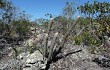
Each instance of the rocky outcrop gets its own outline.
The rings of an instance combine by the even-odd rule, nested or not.
[[[46,60],[41,53],[37,50],[36,51],[30,54],[30,52],[26,51],[28,52],[23,52],[19,54],[16,58],[14,58],[9,54],[13,54],[11,52],[7,52],[10,53],[6,55],[8,56],[3,57],[0,61],[1,61],[0,64],[0,70],[34,70],[45,69],[46,65]]]
[[[30,28],[32,29],[32,34],[35,34],[35,32],[37,33],[36,36],[33,36],[29,38],[29,39],[25,41],[25,45],[23,45],[24,49],[23,48],[19,48],[21,49],[24,50],[22,51],[24,52],[20,52],[18,56],[16,57],[18,58],[13,58],[11,57],[12,53],[7,51],[7,50],[3,52],[0,52],[0,54],[2,54],[6,52],[8,56],[4,57],[4,60],[0,60],[1,61],[0,64],[0,70],[19,70],[17,69],[22,70],[42,70],[46,68],[48,66],[49,66],[48,70],[110,70],[110,62],[109,58],[107,58],[102,55],[91,54],[88,50],[88,47],[87,46],[83,46],[77,45],[79,46],[74,46],[70,43],[66,42],[65,45],[65,46],[61,51],[61,52],[58,56],[58,57],[62,57],[57,59],[51,63],[50,62],[50,66],[48,65],[47,64],[47,59],[43,57],[43,56],[39,50],[33,50],[35,51],[31,53],[26,50],[27,51],[24,51],[27,47],[28,46],[33,46],[33,44],[36,44],[36,47],[40,47],[43,43],[43,41],[45,37],[47,34],[43,32],[45,31],[37,28],[36,29],[34,28]],[[52,35],[53,34],[55,33],[52,33],[51,36],[49,38],[48,43],[47,43],[49,47],[51,46],[52,42],[52,40],[51,40],[54,35]],[[59,40],[58,44],[63,41],[62,40],[63,36],[61,35],[59,39]],[[59,45],[56,45],[56,47],[59,47]],[[37,30],[35,31],[33,31],[33,30]],[[18,49],[17,47],[16,49]]]
[[[89,53],[89,50],[88,52],[87,47],[73,46],[69,44],[65,46],[67,47],[64,49],[63,48],[62,55],[68,54],[68,55],[68,56],[62,58],[58,60],[58,61],[51,64],[50,63],[50,67],[49,70],[109,70],[109,66],[108,68],[102,67],[96,62],[92,61],[96,59],[94,58],[99,58],[101,61],[101,59],[105,59],[106,61],[106,58],[101,55],[98,55]],[[67,53],[71,53],[69,54]],[[78,51],[79,50],[81,51]]]
[[[101,55],[98,55],[89,53],[89,50],[88,52],[87,47],[83,47],[78,45],[79,46],[75,46],[68,44],[66,44],[64,49],[62,50],[61,55],[64,57],[60,59],[59,59],[56,61],[50,64],[50,66],[48,70],[110,70],[109,63],[110,65],[110,60]],[[2,62],[0,62],[1,63],[0,65],[0,69],[3,70],[18,70],[16,69],[25,70],[38,70],[45,69],[47,65],[46,65],[47,63],[46,58],[44,58],[42,54],[37,50],[35,51],[34,52],[30,54],[29,52],[23,52],[17,56],[17,59],[11,58],[11,59],[8,57],[9,60],[6,60]],[[104,66],[105,65],[107,66]]]
[[[40,69],[45,69],[46,66],[46,59],[43,57],[43,55],[37,50],[34,53],[30,54],[29,53],[22,53],[17,57],[19,60],[22,60],[23,63],[23,70],[40,70]],[[45,59],[45,60],[44,60]],[[45,61],[45,62],[44,62]]]

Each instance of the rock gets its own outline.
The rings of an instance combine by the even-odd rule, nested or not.
[[[25,46],[26,46],[30,45],[31,47],[32,43],[33,40],[32,39],[28,39],[25,43],[24,47]]]
[[[23,70],[34,70],[45,69],[46,65],[46,62],[44,62],[43,57],[43,56],[37,49],[34,53],[30,54],[29,54],[25,57],[23,58],[26,58],[25,63],[23,66]]]
[[[43,61],[43,56],[38,50],[33,53],[27,56],[26,64],[27,63],[34,63],[38,61]]]
[[[13,59],[11,59],[1,62],[0,66],[0,70],[21,70],[22,67],[21,66],[23,65],[21,61],[17,60],[12,58]]]
[[[101,54],[102,55],[105,57],[110,59],[110,37],[106,36],[104,36],[104,42],[102,46],[101,44],[101,48],[102,48],[106,51],[102,51]]]
[[[103,59],[97,58],[96,58],[92,61],[95,62],[102,67],[109,67],[110,69],[110,59],[102,58]]]
[[[9,56],[13,56],[14,55],[14,51],[12,51],[7,55]]]
[[[29,56],[29,52],[24,52],[18,55],[20,56],[17,56],[17,59],[22,59],[26,57],[28,54]]]
[[[35,65],[30,64],[26,65],[23,69],[24,70],[39,70],[39,67],[38,67],[34,64]]]
[[[96,64],[92,62],[84,61],[77,61],[73,67],[74,68],[70,70],[102,70],[102,68],[99,68],[101,67]]]
[[[42,39],[44,39],[47,34],[45,33],[40,33],[42,34],[38,34],[37,37],[37,38]]]
[[[40,39],[33,36],[32,37],[24,42],[24,46],[32,46],[36,44]]]
[[[89,53],[89,50],[88,52],[87,47],[73,46],[69,44],[70,45],[66,45],[66,48],[62,50],[64,55],[65,54],[66,54],[70,52],[74,52],[75,53],[72,53],[65,57],[61,59],[60,59],[57,61],[51,64],[50,63],[50,67],[49,70],[103,70],[103,67],[101,67],[96,63],[92,61],[95,57],[101,58],[105,58],[101,55],[97,55]],[[81,50],[83,51],[76,52],[74,51],[79,51],[77,50]],[[108,68],[104,70],[110,70]]]
[[[42,30],[43,34],[45,31],[46,30]]]
[[[51,43],[53,42],[49,41],[48,42],[48,46],[51,46]]]
[[[17,58],[18,60],[22,60],[21,61],[23,65],[22,64],[23,68],[22,66],[23,70],[36,70],[45,69],[46,65],[46,61],[47,63],[46,59],[44,62],[44,58],[42,54],[37,50],[35,51],[34,52],[30,54],[29,52],[24,53],[26,52],[24,52],[20,54],[19,55]]]
[[[94,55],[90,53],[89,52],[86,47],[81,47],[80,45],[78,46],[66,45],[67,48],[64,49],[63,52],[64,55],[70,53],[71,57],[78,60],[80,59],[81,60],[90,59],[90,61],[93,57],[94,59]]]
[[[110,37],[106,36],[104,36],[105,40],[104,38],[104,43],[105,47],[110,48]]]

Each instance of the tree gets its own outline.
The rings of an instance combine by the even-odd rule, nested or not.
[[[66,5],[63,9],[63,17],[67,18],[66,19],[66,23],[68,23],[64,25],[66,25],[66,29],[69,29],[70,25],[71,26],[70,22],[72,18],[75,13],[76,10],[75,7],[74,7],[72,2],[70,3],[71,2],[66,2]]]
[[[15,13],[14,13],[16,9],[12,4],[12,2],[10,1],[2,0],[1,3],[1,10],[0,8],[1,12],[1,21],[2,19],[4,23],[7,24],[11,23],[11,21],[15,18],[13,18]]]
[[[11,31],[11,27],[10,23],[13,21],[15,13],[16,8],[15,7],[12,3],[11,1],[3,0],[1,0],[0,3],[0,17],[1,23],[0,24],[2,28],[1,27],[1,31],[2,33],[0,34],[4,34],[9,36],[9,34]]]
[[[13,30],[15,30],[17,34],[19,34],[21,36],[26,36],[29,32],[30,20],[29,22],[27,15],[26,17],[25,11],[24,11],[20,13],[19,18],[20,19],[15,20],[12,22]]]
[[[95,1],[92,3],[90,3],[88,2],[83,5],[82,4],[79,8],[78,6],[78,9],[85,17],[87,21],[88,18],[89,22],[85,25],[89,27],[86,27],[86,31],[83,32],[82,36],[83,38],[80,39],[85,39],[89,42],[91,42],[87,44],[91,45],[89,44],[94,45],[100,45],[101,44],[100,41],[103,42],[102,40],[104,35],[110,34],[110,29],[109,29],[110,27],[109,23],[110,15],[109,17],[110,14],[109,10],[110,12],[110,3],[108,2],[101,2],[103,3]],[[91,38],[93,38],[93,40],[95,43],[92,42]],[[84,32],[85,33],[87,34],[85,36]],[[84,33],[84,36],[83,35]]]
[[[75,10],[76,12],[74,5],[73,7],[73,3],[66,2],[66,5],[63,9],[63,16],[67,18],[67,19],[71,19],[75,13]]]

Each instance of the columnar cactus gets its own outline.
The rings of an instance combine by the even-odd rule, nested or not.
[[[58,51],[57,49],[58,54],[64,46],[64,45],[67,40],[67,38],[76,25],[80,17],[79,16],[75,22],[74,21],[70,28],[64,36],[61,44],[60,45]]]
[[[48,40],[50,33],[50,32],[52,28],[52,24],[54,23],[52,18],[52,20],[51,20],[48,28],[48,32],[46,36],[46,39],[44,41],[44,57],[47,57],[47,61],[50,62],[55,58],[53,57],[57,57],[57,56],[60,52],[62,48],[63,48],[65,43],[67,40],[67,38],[76,25],[79,19],[79,16],[78,19],[74,22],[70,28],[64,36],[62,41],[58,47],[59,48],[55,48],[56,39],[58,38],[58,34],[60,33],[56,32],[55,34],[50,47],[48,47],[47,42],[48,44]]]
[[[50,47],[49,52],[48,61],[52,60],[54,50],[54,46],[57,38],[58,36],[58,32],[56,32],[52,41],[52,43]]]
[[[48,49],[47,42],[48,44],[48,39],[51,29],[53,22],[53,18],[51,18],[50,21],[48,28],[48,32],[46,36],[46,39],[44,41],[44,56],[47,57],[48,53]]]

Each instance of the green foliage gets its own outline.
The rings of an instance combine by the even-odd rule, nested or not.
[[[0,17],[3,23],[4,21],[5,25],[7,22],[7,24],[11,23],[11,22],[14,18],[16,8],[14,7],[11,1],[3,0],[0,1],[1,5],[0,3],[1,6],[0,10],[3,12],[0,12]]]
[[[0,3],[0,12],[1,10],[0,15],[0,31],[1,35],[9,36],[13,36],[11,35],[15,32],[14,31],[11,26],[10,23],[12,23],[13,19],[14,19],[15,13],[16,8],[14,6],[11,1],[5,0],[1,0]]]
[[[90,5],[89,0],[88,2],[83,5],[85,6],[82,6],[78,7],[79,11],[83,14],[84,14],[89,17],[95,17],[96,15],[96,17],[102,14],[109,13],[110,9],[109,5],[110,7],[110,3],[108,2],[101,2],[103,3],[95,1],[91,4]]]
[[[62,14],[64,18],[62,19],[66,19],[66,24],[64,24],[65,26],[66,32],[71,26],[71,18],[72,20],[74,13],[75,15],[76,9],[74,6],[74,3],[70,2],[66,2],[66,5],[63,9],[63,14]]]
[[[45,29],[47,28],[49,23],[48,22],[47,20],[45,23],[44,21],[43,27],[44,25]]]
[[[1,36],[4,31],[4,24],[2,23],[0,23],[0,32]]]
[[[95,54],[99,54],[103,52],[106,52],[108,48],[107,47],[97,46],[91,46],[93,47],[89,47],[89,49],[88,49],[90,53]]]
[[[101,45],[102,41],[103,40],[99,38],[101,37],[102,39],[104,35],[108,35],[110,32],[109,25],[110,27],[109,23],[110,19],[109,21],[110,17],[110,11],[109,13],[110,9],[110,3],[106,2],[101,2],[103,3],[95,1],[92,3],[90,3],[88,2],[83,5],[82,4],[79,8],[78,6],[78,10],[85,16],[85,18],[81,18],[81,20],[80,20],[78,25],[77,25],[76,29],[76,32],[80,32],[78,31],[77,30],[83,29],[81,28],[85,27],[85,28],[81,34],[82,35],[80,35],[75,38],[74,36],[74,40],[76,41],[76,43],[80,44],[82,42],[87,45],[93,45],[97,46]]]
[[[36,50],[36,47],[33,43],[33,46],[29,46],[27,47],[29,52],[32,53]]]
[[[71,26],[74,21],[74,19],[66,19],[68,18],[61,16],[56,17],[54,19],[55,23],[54,26],[58,27],[56,28],[57,30],[58,31],[63,34],[65,34],[67,31]],[[69,26],[69,27],[68,28],[68,26]]]
[[[79,36],[75,36],[71,39],[74,40],[76,45],[82,44],[81,43],[82,41],[80,36],[78,37]]]
[[[81,34],[77,36],[77,35],[73,37],[73,40],[75,40],[75,44],[79,44],[78,45],[82,43],[84,43],[86,45],[90,46],[94,45],[97,46],[101,45],[101,41],[102,42],[98,37],[96,33],[98,33],[96,31],[98,30],[93,29],[92,31],[91,29],[88,25],[87,27],[87,23],[89,25],[87,22],[85,26],[85,24],[83,25],[83,24],[79,27],[80,29],[79,30],[83,29],[81,28],[84,27],[85,27],[81,33]],[[91,25],[94,26],[98,28],[99,27],[95,26],[95,24]],[[76,31],[79,32],[81,31]]]
[[[63,16],[67,18],[68,19],[72,18],[76,10],[75,11],[75,7],[73,7],[73,3],[66,2],[66,5],[63,9]]]
[[[20,16],[19,19],[13,20],[13,21],[11,25],[12,26],[12,30],[13,30],[18,34],[20,35],[18,36],[26,36],[29,32],[30,21],[29,21],[27,16],[26,15],[25,11],[24,11],[22,12],[21,12],[19,16]]]
[[[27,36],[25,35],[29,33],[29,21],[27,20],[16,20],[18,21],[14,21],[12,25],[13,25],[13,27],[16,32],[17,33],[21,36]]]

